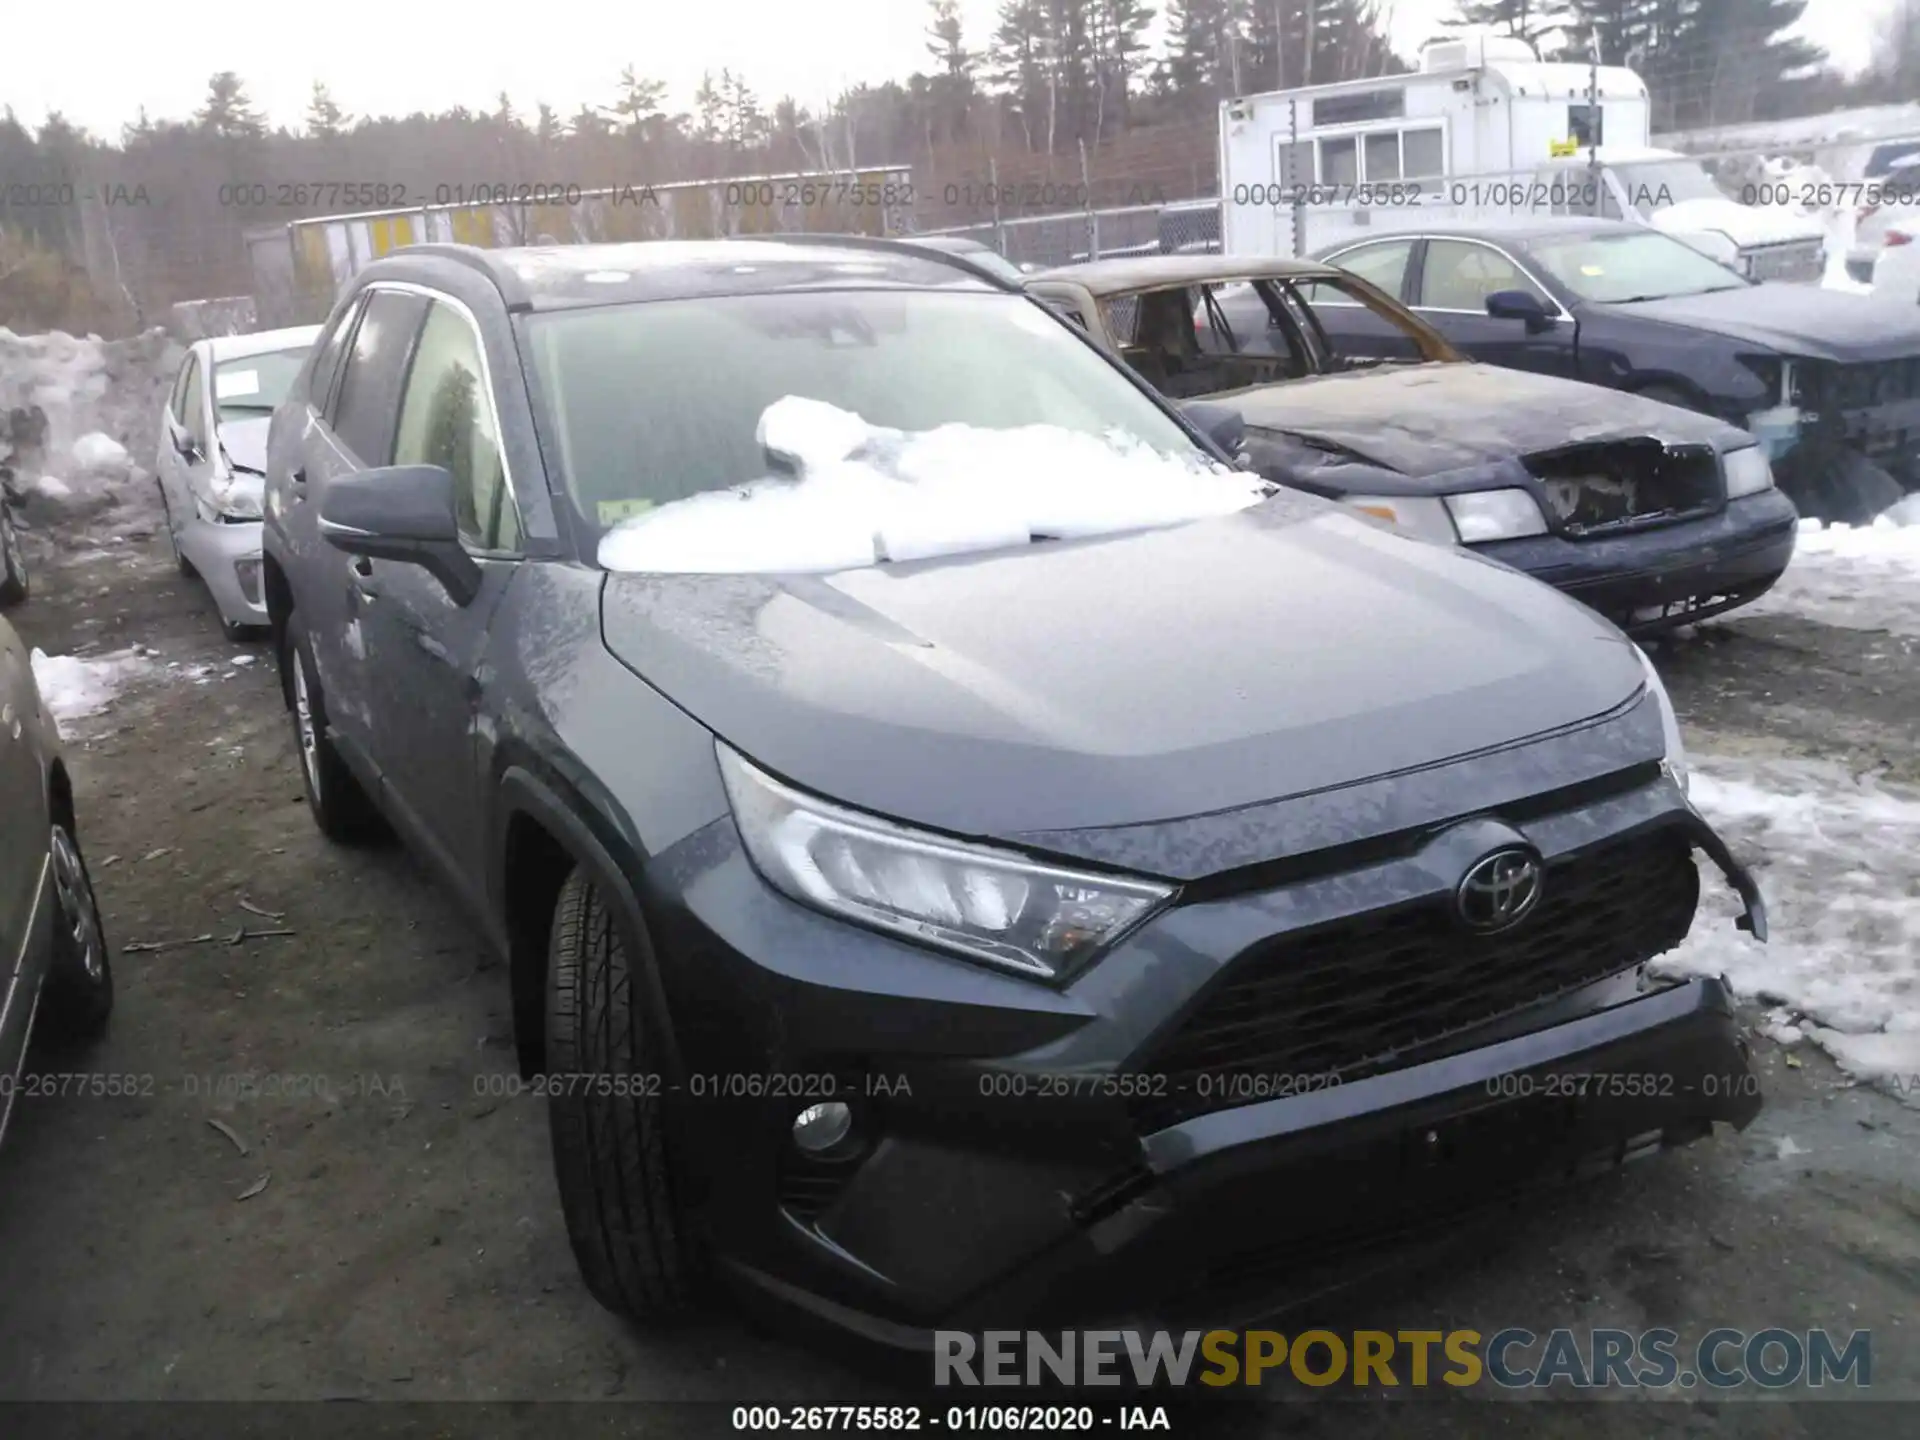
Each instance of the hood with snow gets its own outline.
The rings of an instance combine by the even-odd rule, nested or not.
[[[788,782],[883,815],[963,835],[1000,837],[1072,831],[1187,817],[1346,786],[1579,726],[1630,702],[1645,680],[1635,649],[1594,612],[1511,569],[1413,539],[1298,492],[1248,493],[1249,475],[1231,474],[1244,498],[1209,517],[1055,541],[981,544],[906,562],[860,558],[829,573],[666,573],[613,566],[602,593],[602,635],[611,652],[722,739]],[[709,502],[744,514],[762,501],[728,493]],[[822,539],[791,523],[787,534],[809,556]],[[855,552],[876,542],[849,527]]]
[[[1726,236],[1742,249],[1789,242],[1825,240],[1825,226],[1814,217],[1797,214],[1785,206],[1749,206],[1728,198],[1704,197],[1679,201],[1656,210],[1649,219],[1654,228],[1679,238],[1691,234],[1719,233]]]

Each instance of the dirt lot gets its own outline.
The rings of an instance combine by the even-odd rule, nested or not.
[[[536,1101],[487,1098],[485,1078],[511,1069],[505,982],[403,851],[331,848],[308,820],[269,655],[222,641],[203,593],[174,574],[159,540],[136,534],[104,550],[38,551],[37,598],[12,617],[29,641],[53,653],[146,646],[157,668],[70,743],[83,831],[114,944],[214,937],[206,942],[116,956],[120,1000],[109,1038],[85,1057],[39,1054],[34,1067],[143,1077],[133,1097],[66,1096],[22,1102],[0,1158],[0,1399],[849,1401],[882,1398],[877,1381],[814,1349],[755,1331],[726,1313],[664,1336],[636,1334],[601,1311],[577,1283],[548,1166],[546,1120]],[[1333,1328],[1670,1326],[1693,1337],[1715,1326],[1871,1329],[1874,1394],[1920,1398],[1920,1111],[1760,1040],[1767,1110],[1753,1128],[1630,1170],[1530,1216],[1502,1245],[1327,1313]],[[1695,749],[1814,754],[1920,779],[1918,642],[1768,616],[1721,626],[1663,659]],[[1920,1433],[1920,1411],[1847,1403],[1765,1404],[1745,1390],[1715,1406],[1448,1403],[1300,1405],[1262,1415],[1266,1434],[1864,1435]],[[295,1094],[232,1094],[221,1078],[248,1072]],[[242,928],[294,934],[232,940]]]

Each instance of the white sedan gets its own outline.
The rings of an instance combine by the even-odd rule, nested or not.
[[[301,368],[321,327],[307,326],[196,341],[189,349],[163,412],[156,467],[170,540],[181,573],[203,579],[218,608],[224,630],[232,637],[269,624],[261,577],[260,518],[268,429],[272,413]]]

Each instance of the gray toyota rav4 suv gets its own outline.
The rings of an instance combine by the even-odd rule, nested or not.
[[[1728,996],[1716,982],[1656,979],[1646,963],[1688,935],[1703,883],[1731,885],[1743,928],[1765,938],[1756,886],[1691,804],[1674,711],[1646,656],[1594,612],[1520,574],[1267,483],[1227,463],[1218,413],[1174,409],[1061,319],[966,259],[877,241],[806,238],[518,250],[415,246],[356,275],[271,428],[264,584],[313,816],[335,838],[390,824],[438,871],[508,971],[521,1071],[545,1093],[565,1224],[587,1286],[611,1308],[644,1319],[672,1313],[717,1280],[887,1343],[1044,1317],[1259,1314],[1316,1265],[1476,1213],[1543,1183],[1749,1122],[1761,1105]]]

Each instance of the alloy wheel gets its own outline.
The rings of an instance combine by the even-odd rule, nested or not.
[[[98,981],[105,971],[105,950],[101,925],[93,891],[78,848],[65,828],[56,824],[51,831],[51,861],[60,921],[72,939],[75,953],[90,980]]]

